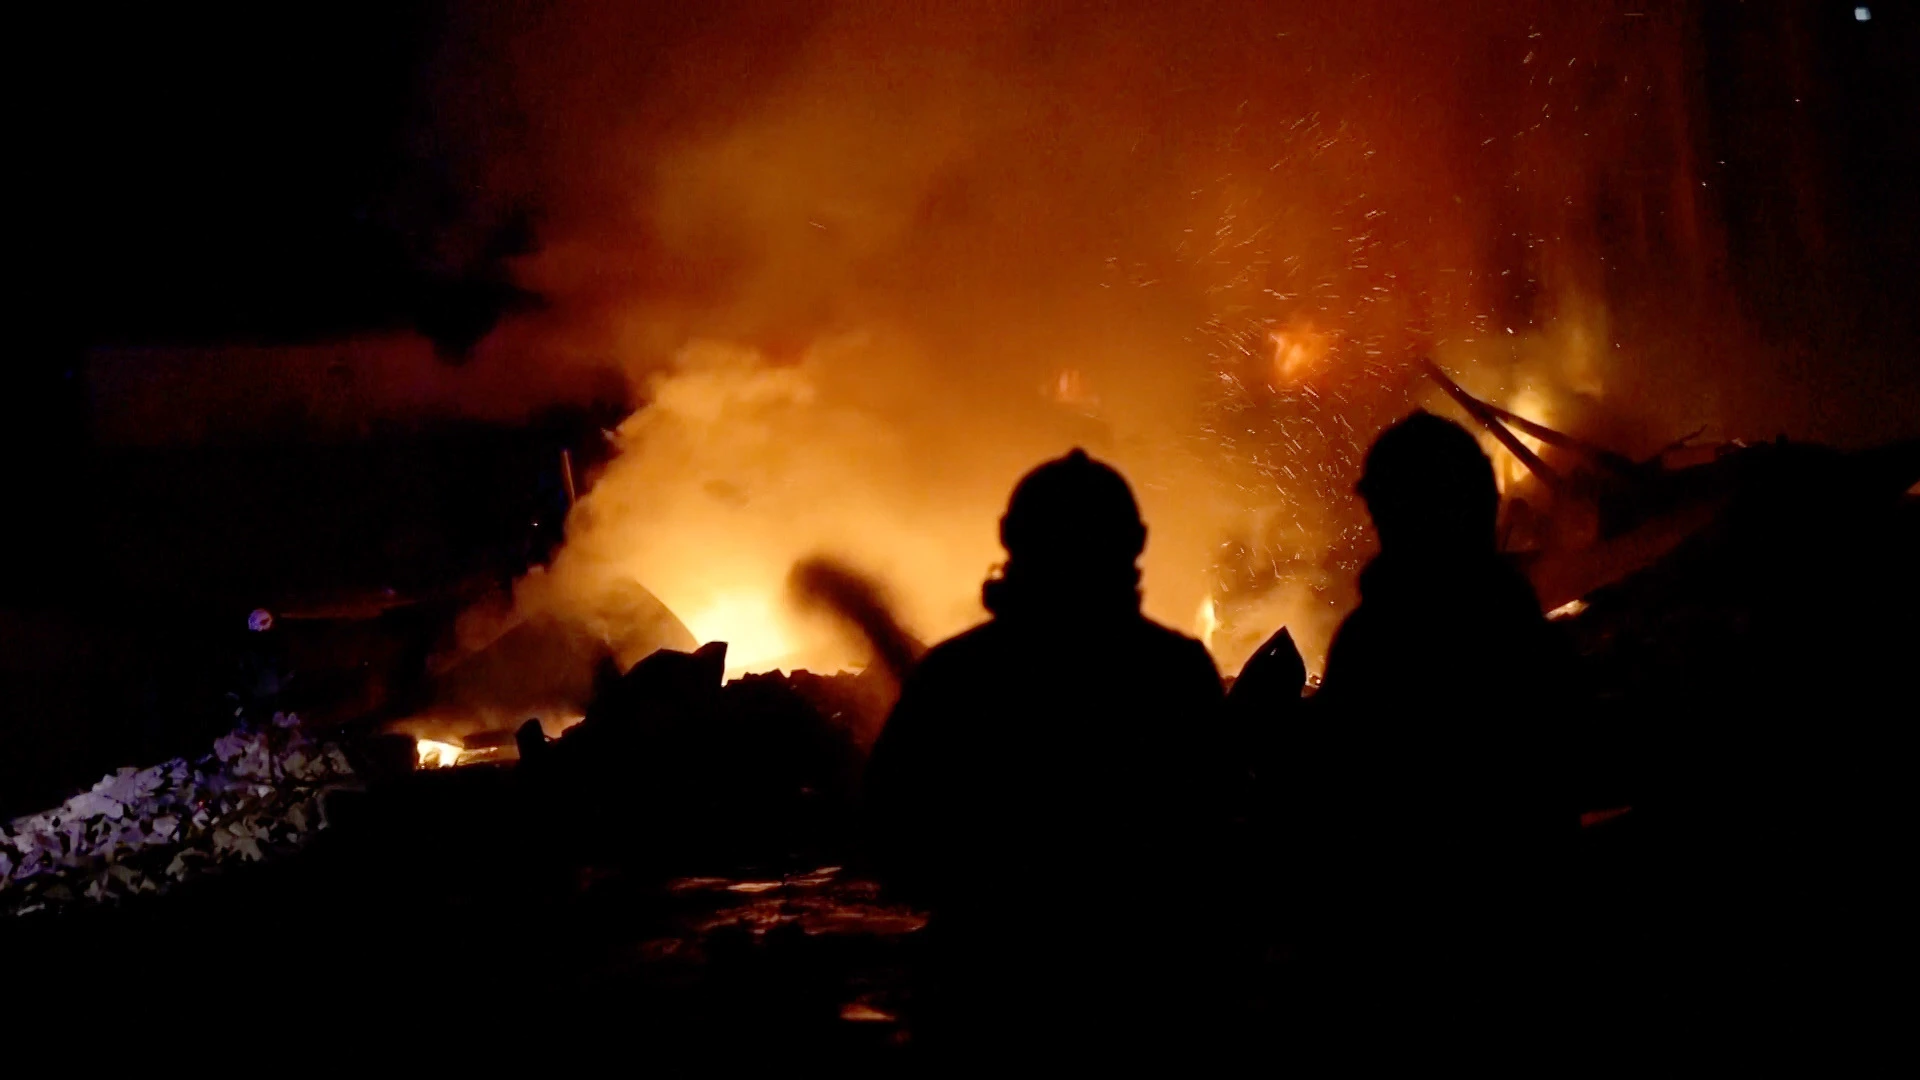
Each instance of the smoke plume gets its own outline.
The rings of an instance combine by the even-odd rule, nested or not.
[[[456,29],[437,77],[436,134],[471,186],[504,207],[535,206],[540,245],[515,265],[519,284],[547,298],[482,345],[530,364],[608,366],[626,374],[636,406],[614,460],[569,521],[567,546],[530,592],[541,609],[593,612],[614,584],[639,581],[703,640],[728,638],[736,666],[834,665],[859,648],[784,601],[791,567],[821,552],[888,583],[907,629],[929,641],[979,619],[978,583],[999,556],[993,530],[1011,483],[1033,463],[1082,444],[1134,482],[1150,529],[1144,584],[1149,614],[1209,637],[1228,666],[1285,620],[1315,662],[1370,541],[1351,487],[1365,447],[1379,428],[1431,396],[1414,363],[1430,354],[1472,390],[1524,414],[1637,449],[1719,418],[1696,387],[1715,236],[1695,205],[1680,31],[1652,5],[1493,3],[1475,5],[1060,3],[732,3],[662,9],[617,3],[475,7]],[[1608,273],[1624,259],[1646,271],[1627,295]]]

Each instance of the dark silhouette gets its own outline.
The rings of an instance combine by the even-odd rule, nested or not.
[[[1202,924],[1194,900],[1211,884],[1197,872],[1219,839],[1227,779],[1222,769],[1223,695],[1218,673],[1203,646],[1142,616],[1136,564],[1147,534],[1123,477],[1078,451],[1034,469],[1016,488],[999,532],[1010,559],[982,596],[993,620],[933,648],[913,671],[871,757],[866,787],[876,854],[889,886],[935,912],[930,932],[939,1005],[927,1023],[974,1047],[1003,1038],[1094,1036],[1119,1053],[1151,1032],[1164,1032],[1183,1006],[1212,1007],[1220,987],[1192,978]]]
[[[1306,703],[1302,696],[1307,680],[1307,667],[1290,631],[1283,627],[1271,635],[1244,663],[1227,694],[1227,712],[1237,755],[1251,781],[1245,806],[1245,819],[1251,835],[1270,841],[1245,852],[1240,862],[1243,886],[1261,898],[1257,903],[1267,916],[1245,943],[1244,950],[1254,955],[1268,955],[1284,941],[1288,925],[1284,899],[1297,888],[1287,856],[1291,845],[1271,842],[1285,838],[1294,811],[1287,769]]]
[[[270,612],[260,608],[249,614],[246,623],[246,634],[239,647],[239,654],[233,679],[234,686],[227,696],[236,716],[251,727],[266,724],[281,705],[292,675],[288,668],[286,643]]]
[[[1545,619],[1529,583],[1496,551],[1497,492],[1490,462],[1470,435],[1450,421],[1420,411],[1385,431],[1369,452],[1359,490],[1373,518],[1382,550],[1361,574],[1361,601],[1331,645],[1324,679],[1287,754],[1282,775],[1300,887],[1300,956],[1317,998],[1335,1008],[1377,1010],[1398,1004],[1426,1015],[1459,1014],[1544,993],[1538,979],[1555,962],[1548,932],[1558,849],[1578,830],[1560,735],[1569,721],[1572,654]]]
[[[1530,583],[1497,550],[1494,536],[1499,501],[1490,462],[1470,435],[1455,423],[1418,411],[1382,434],[1370,451],[1358,490],[1372,515],[1381,550],[1361,573],[1361,605],[1345,620],[1331,647],[1318,700],[1348,709],[1406,706],[1428,711],[1437,703],[1479,699],[1484,720],[1507,715],[1518,729],[1540,726],[1520,721],[1531,692],[1551,691],[1567,676],[1567,649],[1546,621]],[[1496,708],[1484,689],[1498,682],[1501,697],[1523,708]]]
[[[795,600],[804,606],[829,613],[854,634],[866,641],[872,650],[875,666],[898,686],[925,650],[925,646],[900,625],[883,590],[877,582],[827,556],[812,556],[796,564],[789,573],[789,587]]]
[[[1270,768],[1287,727],[1296,723],[1307,678],[1306,664],[1288,628],[1282,627],[1266,640],[1244,663],[1227,696],[1228,712],[1243,753],[1258,773]]]

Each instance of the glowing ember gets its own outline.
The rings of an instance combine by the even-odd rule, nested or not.
[[[1632,811],[1632,806],[1617,807],[1581,813],[1580,822],[1582,828],[1591,828],[1626,815]]]
[[[1548,614],[1548,619],[1557,620],[1575,617],[1587,610],[1588,605],[1583,599],[1575,599],[1552,609]]]
[[[853,1002],[843,1006],[839,1015],[843,1021],[856,1022],[871,1022],[892,1023],[898,1019],[893,1014],[880,1010],[861,1002]]]
[[[445,768],[457,765],[465,752],[463,748],[451,743],[425,738],[416,738],[416,750],[419,768]]]
[[[1298,383],[1315,373],[1329,357],[1329,335],[1315,331],[1311,321],[1298,326],[1268,333],[1268,342],[1272,348],[1272,371],[1277,385],[1284,386]]]

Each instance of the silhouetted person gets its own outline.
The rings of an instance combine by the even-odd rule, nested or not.
[[[268,724],[276,710],[283,707],[284,694],[292,677],[286,659],[286,644],[272,614],[263,608],[251,612],[247,620],[247,633],[241,645],[234,685],[228,693],[229,700],[241,721],[249,726]]]
[[[1204,1003],[1219,988],[1187,978],[1201,927],[1190,908],[1211,883],[1195,873],[1219,837],[1226,784],[1220,766],[1223,693],[1217,670],[1201,644],[1142,616],[1136,564],[1147,535],[1133,497],[1122,476],[1078,451],[1035,468],[1017,486],[999,529],[1009,560],[982,592],[992,620],[933,648],[912,672],[871,756],[866,787],[877,857],[890,886],[933,911],[932,940],[946,1020],[955,1042],[1093,1033],[1103,1049],[1166,1023],[1176,1005]]]
[[[1307,711],[1287,768],[1305,913],[1301,947],[1308,970],[1349,992],[1348,1007],[1460,1011],[1511,1006],[1517,996],[1543,993],[1535,981],[1550,962],[1551,887],[1559,848],[1578,827],[1560,744],[1569,719],[1571,654],[1543,616],[1531,585],[1495,549],[1498,496],[1490,462],[1467,431],[1443,419],[1420,411],[1385,431],[1370,450],[1359,487],[1376,527],[1381,552],[1360,575],[1361,603],[1340,628],[1330,648],[1323,684]]]

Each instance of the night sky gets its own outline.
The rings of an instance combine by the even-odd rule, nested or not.
[[[431,4],[347,2],[337,4],[152,6],[70,29],[61,49],[68,58],[71,95],[46,122],[63,147],[56,156],[61,220],[70,223],[68,290],[90,303],[72,333],[86,343],[298,339],[402,320],[415,264],[412,237],[438,224],[417,211],[406,221],[399,202],[432,168],[412,144],[422,67],[435,21]]]

